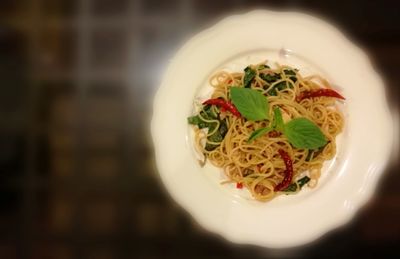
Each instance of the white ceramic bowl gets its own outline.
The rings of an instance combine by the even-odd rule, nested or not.
[[[277,248],[301,245],[314,240],[328,231],[349,221],[357,210],[371,197],[389,156],[391,144],[392,126],[381,80],[372,67],[366,55],[332,26],[316,18],[304,14],[263,11],[258,10],[242,15],[237,15],[226,18],[211,28],[200,33],[188,41],[170,62],[154,101],[154,111],[151,126],[158,169],[162,180],[171,196],[206,229],[219,234],[232,242],[252,244]],[[283,195],[267,203],[258,202],[251,199],[245,190],[237,190],[231,185],[219,185],[220,181],[224,179],[219,169],[209,165],[203,168],[198,165],[192,143],[192,136],[186,118],[193,113],[193,105],[195,98],[206,96],[210,91],[207,81],[211,74],[220,69],[225,69],[241,71],[247,64],[257,63],[267,59],[299,68],[301,74],[320,73],[337,86],[347,99],[342,108],[345,115],[345,130],[338,138],[338,151],[336,157],[324,165],[322,176],[317,187],[313,189],[306,188],[296,195]]]

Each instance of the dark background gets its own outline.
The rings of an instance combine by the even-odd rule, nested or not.
[[[168,60],[189,37],[214,23],[224,16],[261,7],[277,10],[298,10],[322,17],[334,24],[368,53],[374,66],[386,82],[391,111],[397,110],[400,84],[400,8],[399,1],[217,1],[191,1],[65,0],[0,0],[0,244],[0,258],[157,258],[161,257],[202,258],[333,257],[379,257],[393,254],[400,258],[400,177],[396,155],[384,174],[375,197],[356,217],[351,223],[330,233],[320,240],[300,249],[276,250],[231,244],[197,226],[187,214],[169,198],[157,176],[149,130],[153,98]]]

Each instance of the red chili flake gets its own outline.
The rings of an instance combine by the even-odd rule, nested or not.
[[[282,182],[277,185],[274,190],[276,192],[280,191],[287,188],[291,183],[292,182],[293,174],[293,166],[292,161],[288,153],[285,151],[281,149],[279,149],[278,152],[284,161],[286,168],[285,172],[284,170],[285,176]]]
[[[270,132],[269,131],[268,136],[272,138],[274,137],[278,137],[278,136],[282,135],[282,133],[278,131],[274,130]]]
[[[243,184],[241,183],[236,183],[236,188],[238,189],[242,189],[243,188]]]
[[[266,187],[262,185],[258,184],[255,186],[255,192],[262,195],[268,194],[266,193],[268,192]]]
[[[232,113],[234,115],[238,117],[241,117],[241,115],[239,111],[237,109],[231,102],[218,98],[214,99],[210,99],[203,102],[203,105],[215,105],[221,107],[221,110],[224,111],[228,111]]]
[[[232,83],[233,82],[231,78],[228,82],[228,84]]]
[[[303,100],[304,99],[309,98],[320,97],[322,96],[339,98],[344,100],[345,98],[337,92],[331,89],[326,89],[326,88],[324,89],[318,89],[314,90],[306,91],[301,92],[296,98],[297,102],[299,102]]]

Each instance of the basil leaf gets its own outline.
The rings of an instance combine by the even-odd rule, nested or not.
[[[286,89],[287,87],[292,88],[293,88],[293,87],[292,83],[291,83],[287,81],[284,81],[280,82],[273,86],[267,93],[268,95],[273,96],[277,96],[277,90],[281,91],[282,90]]]
[[[294,88],[293,87],[292,83],[286,81],[282,81],[273,86],[267,93],[268,95],[273,96],[277,96],[277,91],[279,90],[280,91],[286,89],[287,87],[292,88]],[[269,83],[273,83],[281,79],[282,79],[282,74],[279,74],[275,73],[273,74],[260,74],[260,78]],[[295,70],[286,69],[282,72],[286,75],[294,82],[298,81],[297,80],[296,74]],[[267,85],[263,88],[265,89],[269,86]]]
[[[296,72],[294,70],[288,69],[284,69],[285,76],[286,75],[296,75]]]
[[[279,131],[284,131],[284,123],[282,118],[282,114],[281,113],[280,108],[276,107],[274,109],[274,124],[273,122],[274,128],[275,128]]]
[[[196,125],[198,125],[203,122],[199,116],[192,116],[187,118],[189,124]]]
[[[256,90],[244,88],[232,87],[230,91],[232,101],[235,106],[239,111],[246,119],[256,121],[261,120],[268,119],[269,106],[267,98],[260,92]]]
[[[250,142],[259,137],[275,129],[279,131],[283,131],[284,129],[284,123],[283,121],[281,112],[279,108],[275,106],[274,111],[274,119],[272,125],[269,127],[263,128],[253,131],[248,140],[248,142]]]
[[[210,141],[215,142],[219,142],[219,144],[218,145],[209,143],[206,143],[205,149],[208,151],[211,151],[218,147],[223,140],[228,130],[227,124],[226,124],[225,120],[221,120],[220,123],[220,125],[217,131],[207,138]],[[213,131],[215,128],[216,123],[214,125],[209,127],[209,132]]]
[[[188,117],[188,123],[193,125],[197,125],[199,128],[200,129],[204,128],[209,127],[210,123],[211,124],[213,123],[206,122],[201,119],[197,114],[196,116],[194,116]]]
[[[277,96],[277,92],[275,88],[274,87],[268,91],[267,94],[270,96]]]
[[[295,83],[297,81],[296,72],[295,70],[285,69],[284,71],[285,75],[291,75],[289,78]]]
[[[250,88],[252,80],[253,80],[256,75],[256,71],[249,67],[249,66],[244,69],[245,74],[243,80],[244,89],[245,88]]]
[[[304,176],[304,177],[298,180],[297,182],[300,188],[304,186],[306,184],[311,180],[308,176]]]
[[[297,184],[296,183],[292,183],[285,189],[281,191],[284,192],[296,192],[297,188]]]
[[[220,125],[217,131],[212,135],[208,137],[210,141],[215,142],[222,142],[223,139],[225,135],[228,130],[227,126],[225,121],[220,121]],[[214,127],[209,129],[210,131],[214,130]]]
[[[286,89],[288,87],[293,88],[293,86],[290,82],[286,81],[283,81],[279,83],[274,86],[274,88],[281,91],[282,90]]]
[[[260,70],[262,70],[268,68],[268,69],[271,68],[267,65],[263,64],[261,65],[259,65],[257,69]]]
[[[248,140],[248,143],[252,142],[255,139],[262,136],[263,135],[273,130],[273,128],[271,127],[264,127],[266,128],[261,128],[254,131],[253,131]]]
[[[218,130],[211,135],[207,137],[207,141],[218,142],[219,144],[206,143],[205,149],[208,151],[211,151],[218,147],[223,140],[228,130],[228,128],[225,120],[221,120],[217,114],[212,110],[210,105],[204,107],[204,108],[200,113],[203,118],[209,120],[216,120],[220,121]],[[216,121],[211,122],[207,122],[202,119],[199,115],[194,116],[188,117],[188,123],[193,125],[197,125],[200,129],[204,128],[208,128],[208,132],[212,132],[218,124]]]
[[[210,127],[210,125],[214,125],[217,123],[213,122],[208,122],[203,120],[199,115],[195,115],[195,116],[188,117],[188,123],[193,125],[197,125],[199,128],[200,129]],[[218,119],[218,115],[213,112],[211,108],[211,105],[208,105],[204,107],[204,108],[200,113],[203,118],[207,120],[213,120]]]
[[[293,146],[297,148],[316,149],[326,144],[327,140],[321,131],[318,126],[311,121],[305,118],[298,118],[292,120],[285,125],[284,129],[284,133],[288,140]]]
[[[294,192],[297,190],[297,186],[298,184],[299,188],[301,188],[307,183],[311,180],[310,179],[308,176],[304,176],[304,177],[298,180],[296,185],[296,183],[291,183],[287,188],[282,191],[284,192]]]
[[[276,73],[270,74],[271,73],[265,74],[263,73],[259,75],[260,77],[260,78],[269,83],[272,83],[282,78],[281,77],[280,75]]]
[[[312,149],[308,150],[308,154],[305,160],[305,161],[309,162],[310,161],[319,155],[324,149],[326,145],[325,145],[321,147],[320,148],[311,150]]]
[[[216,114],[216,113],[212,111],[212,106],[210,105],[206,105],[201,112],[201,114],[204,118],[209,120],[213,119],[217,119],[218,118],[218,114]]]

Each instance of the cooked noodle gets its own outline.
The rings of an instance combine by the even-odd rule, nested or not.
[[[298,71],[291,67],[276,64],[276,68],[255,69],[257,73],[251,84],[251,89],[258,89],[267,96],[270,108],[268,116],[273,117],[274,106],[281,109],[284,122],[292,119],[301,117],[306,118],[318,125],[328,141],[319,153],[311,150],[294,148],[283,134],[265,134],[249,143],[248,139],[252,132],[268,125],[268,121],[252,121],[235,117],[230,112],[221,113],[227,125],[228,130],[221,143],[211,142],[206,138],[214,133],[196,129],[195,135],[196,149],[202,153],[213,165],[222,168],[228,179],[225,183],[240,183],[249,190],[255,199],[263,201],[270,200],[282,192],[275,192],[274,189],[284,178],[285,163],[278,153],[279,148],[285,150],[293,160],[293,180],[306,175],[312,179],[307,185],[312,188],[317,184],[324,161],[332,159],[336,152],[336,136],[342,131],[344,123],[343,117],[336,104],[336,99],[329,97],[320,97],[310,98],[297,102],[296,98],[302,91],[324,88],[331,88],[330,84],[323,78],[317,75],[305,77],[301,76]],[[230,73],[223,70],[213,75],[208,82],[214,89],[211,97],[230,100],[230,87],[235,86],[243,85],[244,73]],[[260,73],[276,73],[281,75],[281,79],[270,84],[259,77]],[[274,86],[281,82],[293,85],[277,92],[277,96],[271,96],[267,94]],[[297,79],[295,82],[284,73],[285,69],[293,70]],[[209,151],[204,148],[206,141],[210,144],[218,144],[219,146],[213,150]],[[213,108],[217,113],[219,108]],[[261,64],[251,66],[255,68]],[[214,123],[220,123],[216,119]],[[219,129],[215,127],[214,131]]]

